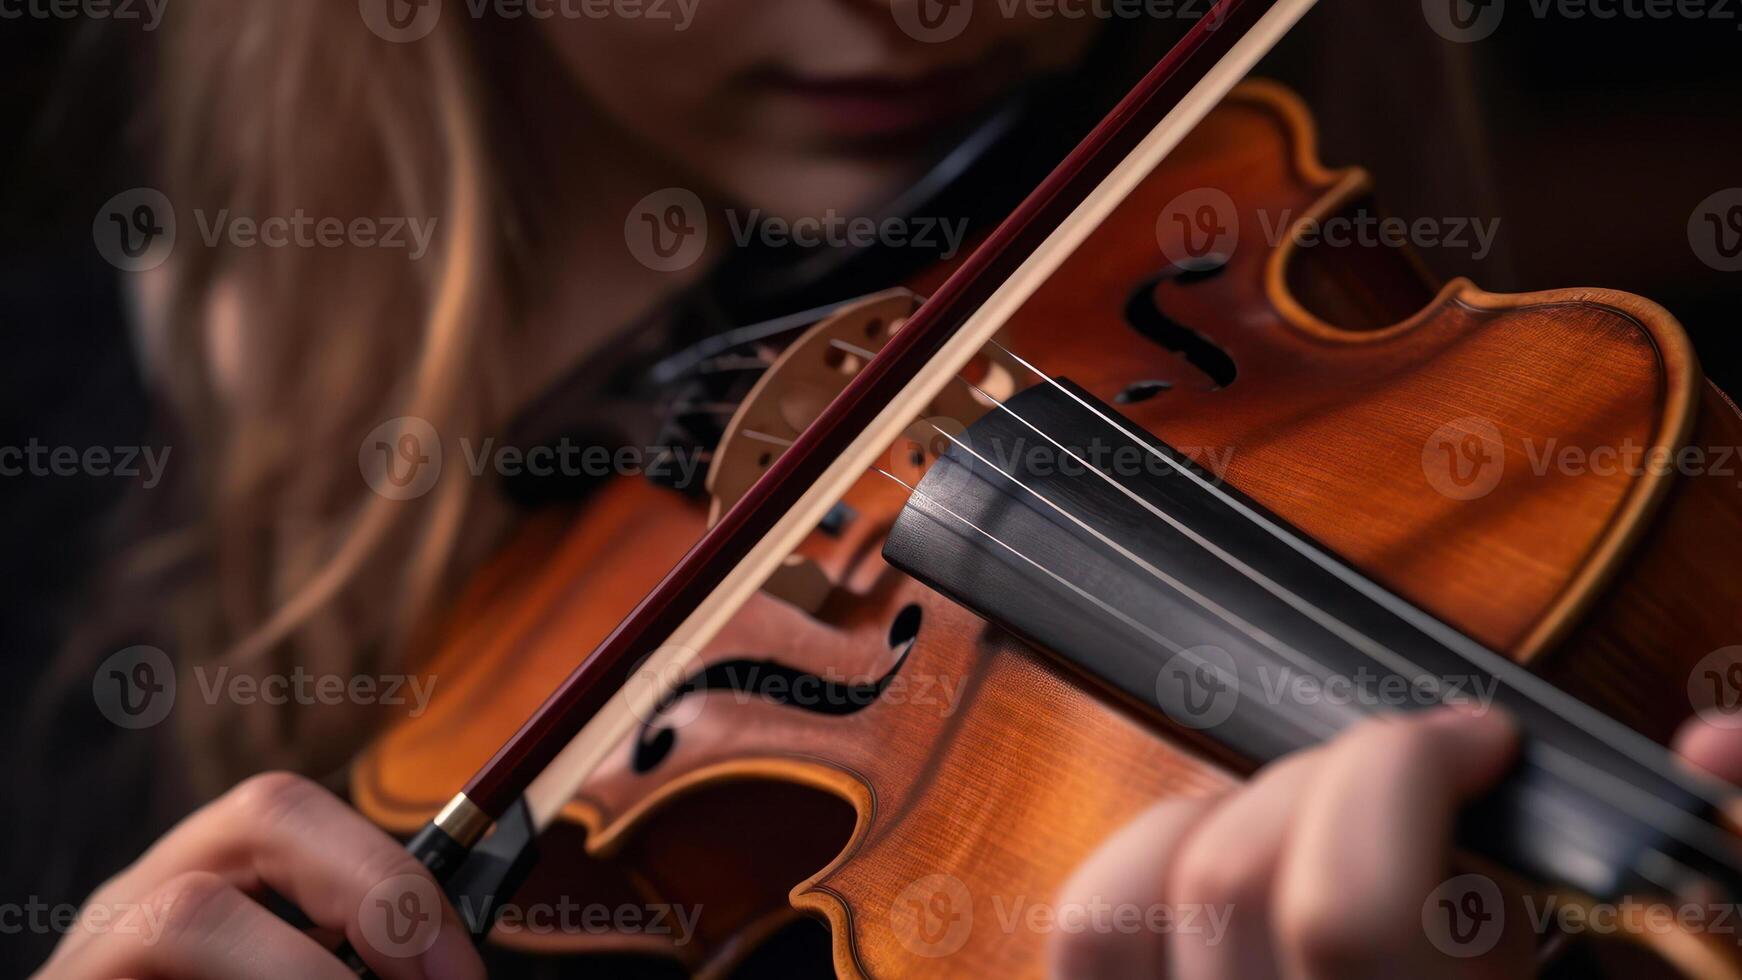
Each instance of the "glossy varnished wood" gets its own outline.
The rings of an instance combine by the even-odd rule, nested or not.
[[[1254,84],[1222,106],[1010,322],[1003,339],[1016,352],[1112,401],[1134,381],[1167,380],[1172,390],[1120,409],[1175,446],[1228,461],[1225,478],[1390,588],[1660,739],[1689,711],[1685,690],[1691,663],[1742,634],[1735,604],[1717,598],[1737,578],[1742,524],[1734,478],[1536,471],[1528,447],[1737,445],[1742,433],[1733,407],[1702,384],[1685,340],[1669,314],[1639,298],[1595,288],[1497,297],[1460,280],[1437,290],[1396,256],[1309,252],[1266,237],[1283,222],[1359,206],[1369,192],[1364,174],[1319,166],[1306,113],[1280,89]],[[905,491],[871,475],[847,497],[859,517],[839,539],[815,534],[803,547],[839,586],[816,616],[764,595],[750,602],[704,654],[704,662],[765,658],[837,678],[881,677],[899,654],[887,642],[892,619],[911,603],[924,613],[900,691],[856,713],[831,717],[723,694],[688,699],[658,724],[680,720],[670,754],[640,773],[626,744],[566,810],[594,856],[576,872],[653,901],[699,901],[728,875],[765,901],[713,909],[700,944],[672,952],[700,970],[720,969],[793,908],[828,920],[841,975],[1032,977],[1043,972],[1047,933],[1020,924],[1021,909],[1049,901],[1070,871],[1110,833],[1154,801],[1224,788],[1236,775],[1050,661],[882,564],[877,549]],[[355,767],[354,797],[372,819],[403,833],[419,827],[702,531],[703,508],[645,485],[621,481],[571,523],[540,521],[473,587],[430,670],[440,679],[430,711],[393,729]],[[1225,190],[1239,209],[1239,242],[1219,276],[1156,287],[1155,306],[1224,347],[1239,368],[1235,383],[1219,390],[1197,369],[1128,328],[1122,315],[1134,287],[1164,267],[1161,216],[1178,196],[1205,186]],[[686,834],[718,831],[702,801],[721,789],[771,781],[809,789],[764,818],[773,827],[828,826],[844,800],[854,815],[831,861],[800,847],[726,870],[651,860],[681,850]],[[1424,467],[1424,450],[1444,425],[1483,419],[1501,433],[1504,471],[1489,494],[1465,501],[1439,492]],[[1385,271],[1384,290],[1294,289],[1295,269],[1312,266],[1326,284],[1338,260]],[[659,947],[644,936],[541,939],[543,948]],[[915,904],[955,915],[919,922]]]

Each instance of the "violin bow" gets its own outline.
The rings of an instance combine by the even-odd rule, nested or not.
[[[466,894],[468,907],[498,909],[531,864],[530,841],[568,803],[589,772],[682,681],[686,666],[910,421],[913,406],[927,404],[1131,191],[1310,9],[1316,0],[1218,0],[909,320],[747,492],[574,670],[407,847],[453,895]],[[491,922],[469,922],[480,941]]]

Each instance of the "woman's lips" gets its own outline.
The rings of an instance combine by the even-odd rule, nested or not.
[[[776,99],[796,105],[812,124],[836,137],[861,139],[925,134],[976,109],[995,91],[992,73],[979,66],[934,71],[918,77],[864,76],[825,78],[776,71],[759,75],[758,84]]]

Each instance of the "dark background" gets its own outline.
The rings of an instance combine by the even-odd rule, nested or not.
[[[1265,70],[1302,90],[1322,123],[1322,156],[1329,165],[1361,164],[1374,172],[1380,205],[1399,215],[1500,217],[1499,248],[1481,261],[1443,250],[1423,256],[1439,276],[1467,275],[1494,292],[1597,285],[1639,293],[1667,307],[1687,327],[1709,375],[1730,390],[1742,389],[1736,310],[1742,273],[1719,273],[1701,263],[1687,242],[1687,222],[1696,205],[1714,191],[1742,185],[1742,34],[1738,20],[1597,21],[1536,18],[1525,0],[1514,0],[1495,36],[1470,46],[1447,43],[1428,31],[1415,0],[1362,3],[1326,0]],[[147,405],[124,327],[122,279],[94,250],[90,224],[100,205],[117,192],[144,183],[129,140],[148,131],[128,54],[139,42],[74,21],[0,20],[0,363],[0,445],[134,446],[146,437]],[[98,559],[102,517],[135,483],[110,478],[0,477],[0,712],[13,721],[68,628],[84,615],[76,589]],[[52,937],[6,936],[0,944],[0,974],[36,963]],[[0,833],[12,857],[38,845]],[[102,808],[112,787],[90,786],[90,806]],[[8,892],[23,882],[0,873]],[[49,901],[76,901],[80,895],[49,895]]]

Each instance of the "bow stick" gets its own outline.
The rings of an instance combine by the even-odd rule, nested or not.
[[[585,777],[682,680],[684,668],[907,424],[914,406],[927,404],[1130,192],[1313,5],[1314,0],[1219,0],[925,303],[750,489],[598,646],[586,656],[537,711],[406,846],[452,893],[465,891],[471,907],[499,908],[527,867],[531,839],[570,800]],[[499,821],[490,847],[472,852]],[[481,939],[490,922],[469,923]]]

